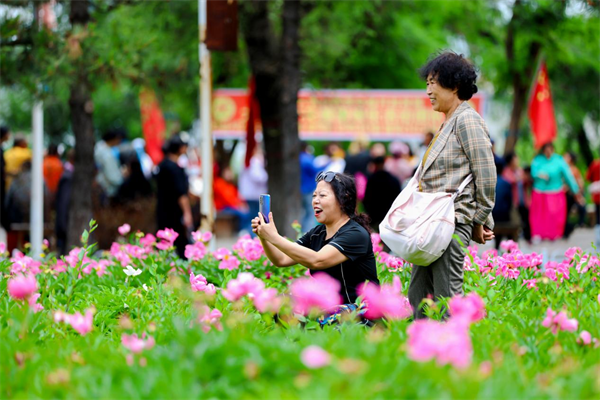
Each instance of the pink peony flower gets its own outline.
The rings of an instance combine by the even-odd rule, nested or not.
[[[216,259],[221,261],[222,260],[226,258],[224,257],[230,256],[232,255],[231,251],[226,248],[220,248],[216,250],[218,251],[213,252],[213,255]]]
[[[367,310],[364,315],[368,319],[377,319],[385,317],[389,319],[403,319],[412,315],[412,309],[407,298],[401,294],[401,283],[399,277],[395,276],[393,285],[383,285],[380,287],[373,283],[369,282],[360,286],[359,293],[364,299],[367,305]]]
[[[32,310],[36,313],[44,309],[43,305],[42,305],[36,302],[41,295],[39,293],[35,293],[28,297],[28,303]]]
[[[203,291],[205,290],[207,285],[207,281],[205,277],[200,274],[196,275],[192,272],[190,274],[190,282],[192,290],[193,291]]]
[[[537,279],[532,279],[528,280],[524,279],[522,285],[524,285],[526,284],[528,289],[533,289],[534,287],[537,291],[538,290],[537,285],[536,287],[537,281]]]
[[[237,278],[229,281],[227,285],[227,289],[222,292],[225,298],[232,302],[238,300],[246,295],[253,297],[264,289],[264,282],[254,277],[253,273],[245,272],[241,272]]]
[[[342,303],[343,299],[339,293],[340,285],[337,280],[324,273],[316,273],[313,278],[299,278],[294,280],[291,285],[290,291],[293,303],[294,312],[306,315],[309,314],[312,309],[316,309],[320,312],[325,312],[334,308]]]
[[[587,331],[586,332],[585,330],[580,333],[580,337],[581,341],[584,345],[590,345],[592,342],[592,338],[591,334]]]
[[[234,256],[225,256],[225,258],[219,263],[219,267],[217,268],[224,270],[234,270],[238,268],[240,264],[240,262],[238,258]]]
[[[67,322],[71,325],[73,329],[77,331],[80,335],[84,336],[92,330],[93,323],[93,319],[94,309],[87,309],[84,316],[78,312],[73,315],[70,315]]]
[[[380,252],[383,250],[383,246],[381,246],[381,240],[380,235],[376,233],[372,233],[371,235],[371,239],[373,248],[373,252],[376,253]]]
[[[203,232],[197,231],[192,233],[192,238],[193,236],[194,241],[199,242],[207,243],[211,240],[213,236],[211,232]]]
[[[11,269],[11,274],[22,274],[31,273],[35,275],[40,273],[41,262],[36,261],[32,258],[27,256],[22,253],[17,251],[14,257],[9,260],[12,262]]]
[[[482,298],[476,292],[472,292],[465,296],[454,296],[449,302],[449,311],[452,319],[460,320],[469,324],[480,320],[485,317],[485,305]]]
[[[95,311],[94,308],[86,309],[85,316],[78,312],[72,315],[66,313],[62,311],[54,311],[54,320],[56,323],[60,322],[64,322],[68,324],[81,335],[83,336],[90,332],[92,328],[93,324],[93,315]]]
[[[302,352],[300,357],[303,364],[307,367],[311,369],[316,369],[324,367],[330,364],[331,360],[331,355],[320,347],[315,345],[312,345],[305,348]]]
[[[519,250],[519,248],[518,243],[517,243],[512,240],[505,240],[500,243],[500,248],[506,251],[510,252],[514,252]]]
[[[185,250],[185,256],[188,260],[197,261],[203,259],[207,252],[206,246],[201,242],[196,242],[190,245],[186,245]]]
[[[162,240],[156,244],[156,248],[160,250],[168,250],[174,246],[175,245],[171,242],[164,240]]]
[[[204,333],[208,333],[213,327],[217,330],[222,331],[222,325],[220,321],[222,314],[218,309],[209,310],[211,309],[205,305],[201,307],[199,314],[198,320],[201,325],[202,329]]]
[[[569,331],[573,332],[577,330],[578,325],[578,321],[575,319],[568,319],[567,314],[563,311],[558,313],[554,312],[551,308],[548,308],[546,318],[543,320],[542,324],[544,327],[551,328],[553,334],[557,334],[559,330],[565,331]]]
[[[13,278],[8,280],[7,287],[8,292],[11,297],[16,300],[23,300],[27,298],[36,292],[38,288],[37,280],[33,274],[30,273],[26,275],[19,274]]]
[[[175,239],[180,235],[171,228],[166,228],[163,230],[159,230],[157,233],[157,237],[162,240],[155,246],[160,250],[167,250],[174,246]]]
[[[210,283],[208,285],[207,283],[205,290],[204,288],[204,293],[210,296],[211,296],[215,295],[216,291],[216,289],[214,285]]]
[[[407,330],[408,340],[408,357],[419,362],[426,362],[430,360],[435,359],[438,365],[450,364],[457,368],[462,369],[467,367],[471,364],[473,352],[472,344],[467,324],[451,319],[446,322],[441,322],[430,320],[419,320],[410,325]]]
[[[264,254],[264,250],[261,243],[259,238],[252,239],[249,235],[244,235],[233,245],[233,249],[240,258],[250,261],[255,261],[260,259]]]
[[[580,255],[580,257],[583,253],[582,249],[578,247],[572,247],[568,249],[567,249],[565,253],[565,257],[570,261],[577,255]]]
[[[278,296],[277,290],[273,288],[267,288],[254,295],[253,302],[256,308],[259,312],[264,313],[268,312],[277,313],[281,306],[281,300]]]
[[[148,335],[148,339],[145,339],[146,335],[147,334],[143,333],[141,338],[137,338],[139,337],[135,333],[131,335],[123,334],[122,337],[122,345],[133,353],[139,353],[144,350],[148,350],[155,346],[155,341],[153,337],[149,336]]]
[[[158,231],[156,236],[161,239],[168,241],[172,243],[176,240],[179,235],[177,232],[170,228],[165,228],[164,230],[160,230]]]
[[[126,234],[130,232],[131,228],[132,227],[128,224],[126,223],[119,227],[118,226],[118,231],[121,236],[125,236]]]
[[[6,249],[6,244],[4,242],[0,242],[0,254],[1,254],[5,253]]]
[[[156,237],[153,235],[149,233],[144,236],[144,237],[140,239],[140,244],[146,247],[149,247],[156,243]]]

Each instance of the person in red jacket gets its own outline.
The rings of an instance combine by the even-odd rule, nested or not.
[[[586,178],[591,184],[589,187],[590,191],[592,194],[592,199],[595,204],[595,215],[596,219],[595,224],[595,242],[596,246],[600,246],[600,159],[595,159],[590,165],[588,169],[586,174]]]

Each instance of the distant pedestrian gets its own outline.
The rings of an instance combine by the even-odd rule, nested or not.
[[[68,254],[67,243],[67,238],[69,214],[71,198],[73,178],[75,155],[74,148],[67,151],[66,163],[65,161],[63,173],[59,181],[55,199],[55,207],[56,213],[55,230],[57,241],[58,256]]]
[[[251,219],[257,216],[259,211],[259,203],[260,195],[268,193],[268,174],[265,168],[265,163],[261,145],[256,145],[248,167],[244,167],[240,173],[238,180],[238,185],[240,197],[245,201],[248,207],[248,216],[240,222],[240,230],[243,230],[253,235],[251,224]]]
[[[6,195],[8,188],[7,183],[6,168],[4,154],[4,150],[2,146],[10,137],[10,128],[7,126],[1,126],[0,129],[0,241],[6,242],[6,232],[9,230],[8,215],[5,202]]]
[[[326,170],[341,173],[345,170],[346,163],[345,160],[345,154],[343,150],[337,142],[331,142],[325,146],[324,154],[320,155],[315,158],[315,165],[321,170]]]
[[[503,163],[496,164],[497,176],[496,191],[495,204],[492,213],[494,220],[496,224],[509,223],[511,222],[511,216],[513,208],[513,197],[511,184],[503,177],[503,172],[505,168]],[[495,233],[495,248],[498,249],[503,238],[502,234]]]
[[[312,202],[313,194],[316,187],[315,179],[320,170],[314,165],[314,157],[309,150],[309,146],[306,142],[302,142],[301,147],[300,159],[301,181],[301,190],[303,211],[303,215],[301,223],[302,231],[306,232],[313,228],[316,224]]]
[[[10,188],[12,180],[16,175],[20,173],[22,164],[32,159],[32,152],[24,135],[20,134],[16,134],[13,141],[13,147],[5,151],[4,156],[5,164],[6,182],[7,190]]]
[[[119,188],[123,181],[123,177],[120,164],[118,146],[121,142],[121,134],[115,130],[109,130],[95,146],[94,153],[94,160],[98,170],[96,178],[104,193],[109,199],[114,197],[117,193]]]
[[[389,172],[384,169],[385,158],[380,156],[374,159],[372,162],[374,166],[374,171],[368,180],[363,203],[367,214],[371,220],[371,226],[375,231],[379,231],[379,225],[383,220],[388,211],[401,190],[401,182]]]
[[[531,240],[531,230],[529,220],[529,209],[531,184],[530,175],[525,173],[525,172],[519,165],[519,160],[516,154],[511,152],[505,155],[505,166],[502,173],[502,178],[508,182],[511,186],[512,194],[512,203],[514,207],[516,207],[519,214],[524,239],[529,243]]]
[[[178,158],[187,151],[187,144],[179,136],[175,135],[166,143],[164,148],[165,156],[163,160],[158,166],[156,174],[157,192],[157,223],[159,231],[168,228],[173,229],[178,235],[175,244],[179,257],[184,258],[185,247],[189,242],[189,235],[193,228],[193,221],[189,197],[188,193],[189,189],[189,182],[185,170],[178,165]]]
[[[579,188],[567,164],[561,155],[555,154],[553,143],[549,142],[543,145],[531,164],[531,172],[533,179],[533,188],[530,212],[530,218],[532,241],[537,242],[543,239],[553,240],[562,239],[567,217],[567,205],[566,194],[563,187],[566,183],[573,193],[579,193]]]
[[[589,188],[592,195],[592,199],[595,205],[595,244],[598,249],[600,246],[600,159],[595,159],[590,165],[586,173],[586,179],[591,183]]]
[[[385,161],[385,170],[392,174],[396,179],[404,185],[406,185],[414,173],[415,165],[411,162],[410,149],[407,143],[399,141],[390,143],[389,150],[392,156]]]
[[[126,156],[125,162],[122,169],[124,180],[119,188],[115,198],[116,202],[122,204],[131,203],[143,199],[150,198],[153,194],[153,189],[152,185],[143,172],[142,166],[136,153],[131,153]]]
[[[567,200],[567,222],[565,227],[564,238],[568,238],[577,227],[581,227],[585,225],[586,212],[585,201],[583,195],[585,182],[581,173],[576,164],[577,158],[574,152],[566,152],[563,157],[575,179],[579,188],[579,192],[573,194],[566,186],[565,189]],[[569,215],[574,207],[575,207],[577,214],[577,222],[575,223],[569,222]]]
[[[63,173],[63,169],[64,169],[62,161],[59,156],[58,152],[58,148],[56,144],[52,144],[48,146],[47,153],[43,161],[43,173],[45,182],[51,195],[54,196],[58,188],[59,181]]]

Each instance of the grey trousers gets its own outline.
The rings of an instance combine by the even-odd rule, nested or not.
[[[457,240],[453,238],[450,244],[442,256],[429,266],[413,266],[408,294],[409,301],[414,311],[414,318],[419,319],[426,318],[420,306],[422,300],[430,295],[435,301],[440,297],[451,297],[457,294],[463,294],[463,284],[464,276],[463,267],[465,254]],[[464,246],[468,246],[472,236],[473,225],[469,224],[461,224],[457,223],[455,226],[455,233],[461,240]]]

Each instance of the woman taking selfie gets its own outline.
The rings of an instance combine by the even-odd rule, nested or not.
[[[311,272],[322,271],[340,282],[340,294],[346,303],[354,303],[357,298],[356,287],[366,281],[379,284],[373,250],[369,232],[368,219],[365,215],[356,213],[357,198],[355,182],[352,177],[329,171],[318,175],[316,179],[318,183],[314,193],[312,203],[316,220],[321,224],[310,230],[295,243],[279,235],[271,213],[267,224],[261,214],[252,220],[252,229],[260,239],[267,256],[272,263],[280,268],[299,264],[309,268]]]

